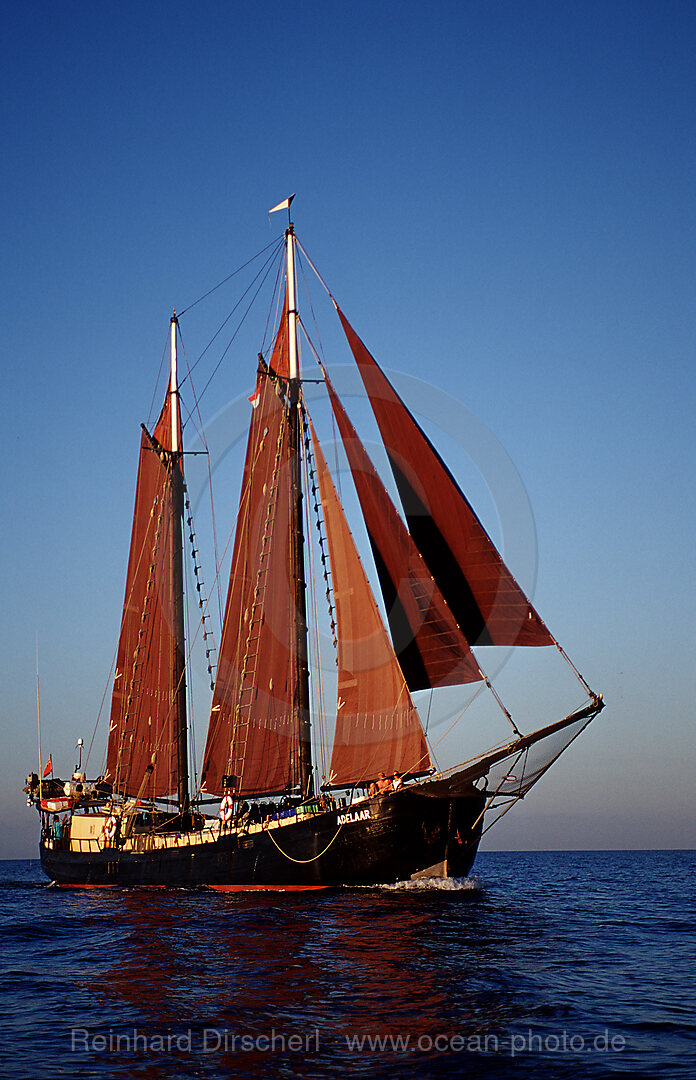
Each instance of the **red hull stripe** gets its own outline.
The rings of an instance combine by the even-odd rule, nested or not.
[[[117,883],[92,884],[86,883],[56,883],[57,888],[74,888],[89,889],[112,888],[118,887]]]
[[[321,885],[221,885],[211,884],[208,887],[214,890],[224,892],[269,891],[317,891],[329,888],[331,886]]]

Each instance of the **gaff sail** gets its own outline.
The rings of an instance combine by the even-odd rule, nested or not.
[[[297,765],[299,743],[295,645],[295,607],[289,473],[290,450],[288,408],[283,382],[262,363],[259,367],[252,411],[231,569],[201,782],[207,792],[243,795],[291,790],[299,781]]]
[[[177,791],[177,695],[181,664],[177,659],[177,641],[172,613],[175,608],[173,562],[175,545],[181,546],[181,523],[172,519],[173,482],[181,483],[180,459],[172,456],[172,407],[177,410],[175,422],[180,429],[177,396],[169,392],[152,436],[142,429],[134,514],[112,700],[105,776],[119,792],[144,797],[167,796]]]

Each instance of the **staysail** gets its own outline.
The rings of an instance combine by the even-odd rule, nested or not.
[[[424,772],[430,767],[430,758],[420,721],[363,568],[322,451],[310,421],[310,427],[327,538],[336,612],[338,647],[338,687],[336,727],[329,780],[332,785],[350,785],[374,779],[381,770],[389,776],[397,770],[403,773]]]
[[[260,362],[255,391],[251,398],[252,412],[219,658],[201,781],[208,792],[242,795],[292,790],[298,783],[298,710],[295,673],[296,667],[295,606],[289,472],[290,445],[288,409],[284,382]]]
[[[554,644],[552,636],[504,563],[475,513],[441,458],[341,311],[336,308],[369,397],[390,462],[411,534],[470,645],[523,645],[542,646]]]
[[[328,393],[348,459],[371,545],[388,616],[394,649],[410,691],[482,680],[483,675],[437,584],[393,504],[341,402],[329,378],[325,375]]]
[[[182,660],[174,621],[176,573],[172,564],[181,543],[181,525],[172,508],[177,496],[175,485],[181,485],[180,457],[172,455],[172,408],[177,409],[174,422],[181,435],[177,395],[169,392],[152,436],[142,429],[135,505],[122,620],[115,673],[105,775],[117,791],[142,797],[168,796],[177,791],[177,695],[182,677]]]

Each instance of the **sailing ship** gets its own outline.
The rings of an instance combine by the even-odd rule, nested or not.
[[[258,360],[227,596],[217,653],[199,565],[193,564],[202,634],[213,682],[206,743],[199,771],[190,765],[184,551],[187,531],[196,556],[192,514],[184,473],[185,458],[178,364],[179,318],[170,321],[170,372],[164,404],[152,431],[142,426],[134,515],[122,618],[113,682],[107,751],[100,775],[90,782],[81,760],[68,780],[32,772],[24,789],[41,819],[40,860],[46,876],[63,886],[208,886],[214,889],[315,889],[468,875],[484,830],[521,799],[604,706],[572,664],[512,575],[441,456],[331,295],[383,442],[402,509],[400,513],[339,398],[323,359],[318,367],[348,464],[369,543],[383,607],[377,601],[310,414],[300,360],[296,273],[299,243],[290,216],[290,197],[273,210],[288,208],[288,226],[278,244],[277,330]],[[581,707],[529,733],[522,733],[480,663],[480,646],[557,649],[583,687]],[[446,770],[437,767],[413,697],[418,691],[468,686],[470,692],[486,689],[512,731],[504,741]],[[308,510],[316,516],[316,547],[335,662],[336,707],[329,711],[310,690],[310,623],[319,616],[316,602],[308,602]],[[330,726],[326,715],[335,716],[330,766],[320,776],[316,761],[317,738]]]

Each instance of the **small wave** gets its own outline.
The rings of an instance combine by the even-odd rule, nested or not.
[[[473,876],[465,878],[424,878],[387,884],[381,884],[362,887],[389,891],[410,891],[459,892],[482,892],[483,888],[480,878]]]

